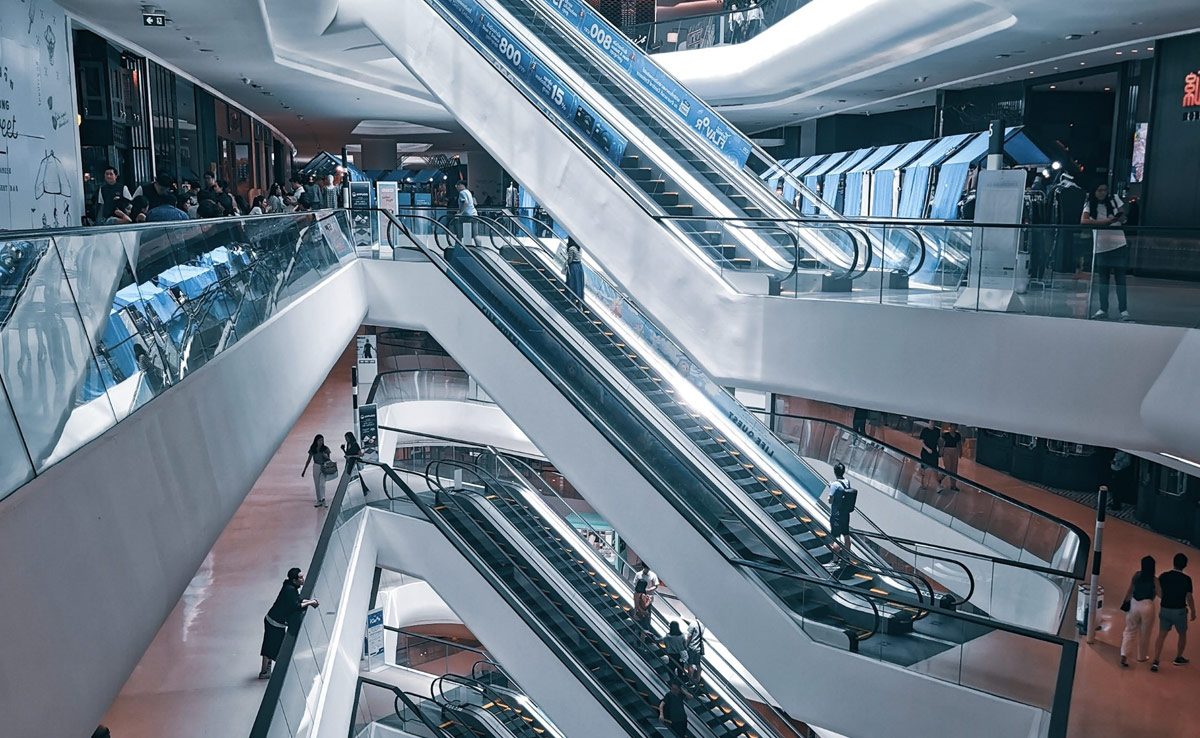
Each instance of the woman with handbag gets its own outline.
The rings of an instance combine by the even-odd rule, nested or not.
[[[305,464],[301,476],[303,477],[311,464],[313,468],[313,481],[317,500],[314,507],[326,507],[325,492],[325,485],[328,477],[336,475],[336,462],[331,461],[331,450],[324,443],[323,435],[317,434],[308,450]]]
[[[1127,657],[1132,647],[1136,641],[1137,661],[1142,662],[1148,660],[1147,651],[1156,614],[1155,600],[1161,594],[1157,577],[1155,559],[1149,555],[1142,558],[1140,570],[1134,574],[1124,598],[1120,609],[1126,613],[1126,621],[1120,651],[1120,666],[1128,667]]]

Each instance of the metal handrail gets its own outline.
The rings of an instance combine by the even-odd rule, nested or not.
[[[417,720],[433,733],[437,738],[452,738],[446,731],[428,718],[412,698],[416,698],[423,701],[432,699],[404,690],[397,686],[368,677],[360,676],[357,682],[385,689],[394,693],[394,700],[393,707],[397,716],[405,724],[409,721],[403,717],[400,707],[401,702],[415,715]],[[355,706],[351,713],[352,717],[357,711],[358,698],[356,694]]]

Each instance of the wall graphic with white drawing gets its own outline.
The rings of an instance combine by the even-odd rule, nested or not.
[[[82,208],[82,181],[77,155],[77,130],[73,99],[71,61],[67,52],[68,24],[64,11],[50,0],[0,0],[0,229],[23,229],[79,225]]]

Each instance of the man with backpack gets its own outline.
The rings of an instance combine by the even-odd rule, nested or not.
[[[699,619],[693,617],[686,627],[687,660],[685,671],[687,678],[694,684],[699,684],[702,670],[702,663],[705,652],[705,644],[704,637],[705,629]]]
[[[839,461],[833,467],[835,478],[827,489],[830,507],[830,536],[835,541],[840,540],[840,545],[849,552],[850,547],[850,518],[856,503],[857,493],[845,478],[845,465]]]

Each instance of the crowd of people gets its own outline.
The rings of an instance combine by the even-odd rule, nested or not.
[[[190,180],[177,181],[168,174],[160,173],[153,181],[132,190],[120,181],[120,175],[116,167],[108,166],[104,171],[104,179],[89,204],[89,222],[95,225],[125,225],[146,222],[162,222],[295,212],[337,207],[340,194],[331,177],[322,185],[312,177],[292,177],[286,185],[277,182],[271,185],[265,194],[257,194],[249,201],[226,181],[209,172],[204,172],[201,182]]]

